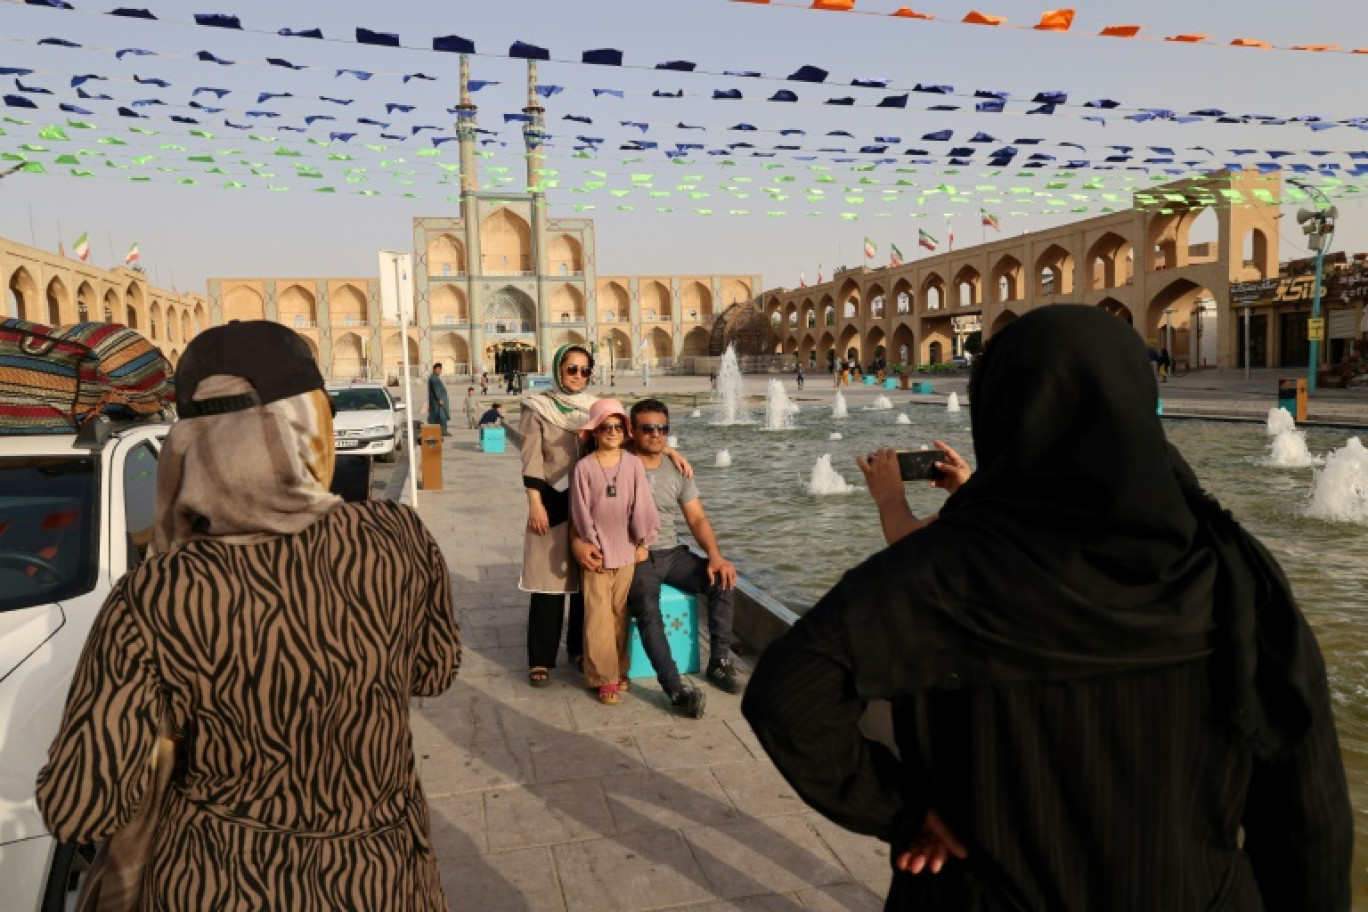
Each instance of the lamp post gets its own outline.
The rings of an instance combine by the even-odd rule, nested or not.
[[[1165,329],[1165,341],[1163,347],[1169,352],[1170,361],[1174,359],[1172,332],[1172,316],[1175,309],[1169,308],[1164,310],[1166,320]]]
[[[1244,335],[1244,375],[1246,380],[1250,379],[1250,328],[1251,306],[1251,302],[1245,302],[1242,304]]]
[[[615,387],[615,375],[614,371],[615,365],[615,341],[612,337],[608,337],[607,344],[609,353],[608,376],[609,374],[610,387]]]
[[[1323,335],[1323,323],[1321,319],[1321,303],[1324,254],[1332,241],[1338,210],[1318,188],[1298,181],[1290,182],[1302,190],[1316,202],[1317,208],[1313,210],[1304,207],[1299,210],[1296,217],[1308,239],[1308,247],[1315,252],[1315,272],[1311,322],[1308,328],[1309,354],[1308,383],[1308,394],[1316,391],[1316,372],[1318,367],[1320,340]]]

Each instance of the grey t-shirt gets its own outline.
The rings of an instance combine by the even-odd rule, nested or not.
[[[697,499],[700,495],[693,479],[685,479],[667,456],[662,459],[661,466],[655,469],[647,468],[646,474],[660,519],[660,530],[656,541],[650,546],[650,550],[658,550],[676,547],[680,544],[678,536],[678,526],[683,524],[681,505]]]

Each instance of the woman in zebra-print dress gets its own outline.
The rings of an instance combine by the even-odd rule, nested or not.
[[[75,674],[60,731],[38,783],[38,802],[51,832],[63,842],[92,843],[119,831],[137,810],[150,780],[148,761],[164,717],[179,744],[172,783],[162,802],[150,859],[140,883],[142,906],[159,909],[446,909],[428,837],[427,808],[410,742],[409,699],[445,691],[457,671],[460,651],[447,570],[438,546],[409,507],[383,502],[343,504],[328,493],[333,461],[331,413],[317,370],[281,380],[279,365],[258,369],[275,345],[295,355],[304,345],[280,339],[275,324],[248,323],[216,328],[197,338],[184,353],[177,379],[182,417],[167,438],[159,469],[158,554],[125,575],[100,612]]]

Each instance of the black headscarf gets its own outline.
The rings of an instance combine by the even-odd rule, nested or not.
[[[1054,305],[1028,313],[996,334],[975,366],[970,388],[977,471],[943,506],[938,522],[892,545],[846,576],[827,597],[841,600],[854,656],[857,688],[865,699],[886,698],[938,688],[1059,680],[1178,664],[1212,655],[1214,683],[1232,727],[1244,740],[1273,751],[1306,728],[1315,670],[1299,658],[1308,631],[1276,562],[1205,493],[1168,443],[1156,413],[1157,387],[1145,348],[1132,327],[1106,312],[1085,306]],[[1289,641],[1266,657],[1267,614]]]

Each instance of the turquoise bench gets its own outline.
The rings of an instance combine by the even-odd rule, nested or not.
[[[485,427],[480,429],[480,447],[483,452],[490,453],[505,453],[506,437],[505,429],[501,427]]]
[[[697,597],[667,585],[661,585],[660,608],[670,652],[681,674],[696,674],[701,668]],[[655,672],[645,652],[634,617],[628,620],[629,653],[628,678],[655,677]]]

